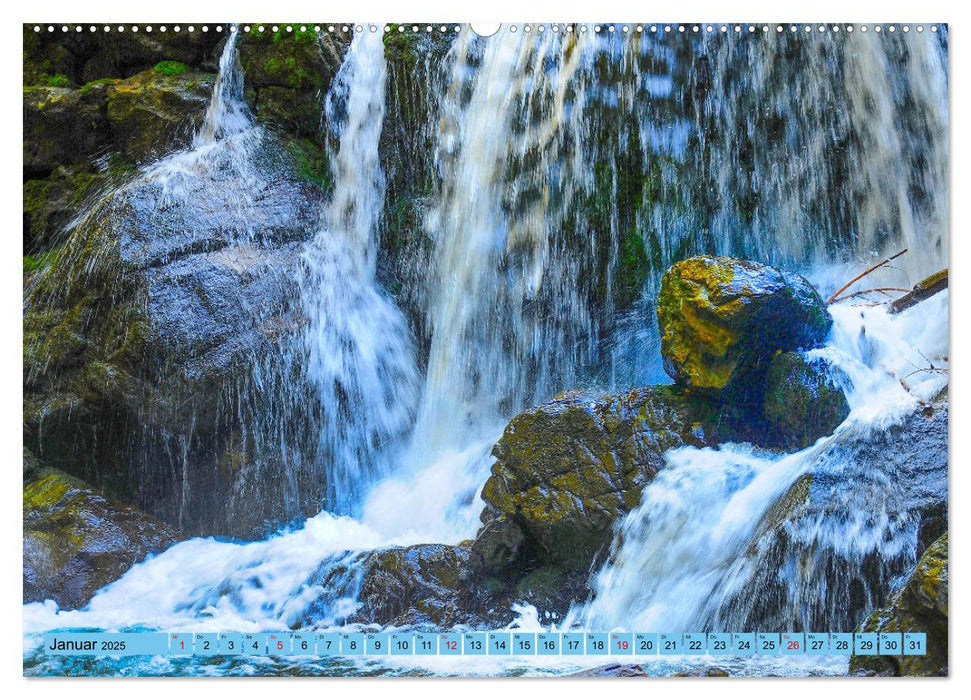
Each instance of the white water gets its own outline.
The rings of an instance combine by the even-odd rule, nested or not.
[[[339,136],[339,147],[332,156],[335,188],[320,229],[305,253],[305,275],[300,281],[304,312],[309,321],[303,344],[309,359],[307,373],[319,396],[321,457],[333,466],[327,475],[329,509],[346,514],[356,510],[369,486],[390,472],[396,448],[412,424],[418,381],[413,345],[402,314],[378,286],[375,279],[377,228],[384,197],[384,181],[378,150],[384,114],[386,70],[382,35],[363,31],[355,37],[326,101],[326,117]]]

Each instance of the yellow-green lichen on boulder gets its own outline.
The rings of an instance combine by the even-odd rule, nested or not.
[[[53,599],[62,610],[83,607],[97,590],[117,579],[133,565],[166,548],[181,538],[178,532],[140,511],[105,497],[80,480],[56,470],[33,466],[23,489],[23,603]]]
[[[113,147],[120,149],[131,161],[140,162],[152,160],[190,144],[192,135],[200,125],[208,106],[214,79],[212,74],[190,71],[184,65],[169,61],[124,80],[113,82],[107,89],[107,117],[113,133]]]
[[[486,573],[504,575],[541,566],[555,566],[567,571],[587,570],[597,554],[608,546],[615,520],[638,504],[641,491],[663,465],[663,453],[676,446],[705,444],[705,433],[700,427],[701,412],[692,400],[675,387],[649,387],[618,395],[570,392],[520,414],[511,421],[493,451],[496,461],[481,494],[486,506],[482,514],[483,525],[472,548],[473,564]]]
[[[663,275],[657,310],[665,370],[677,383],[706,390],[721,391],[733,383],[744,382],[761,361],[776,352],[811,348],[820,344],[829,332],[832,320],[817,292],[804,278],[761,263],[724,257],[697,256],[675,264]]]
[[[903,586],[893,594],[885,606],[874,611],[860,627],[860,632],[924,632],[927,636],[926,655],[880,656],[853,656],[850,663],[850,672],[902,676],[948,676],[948,536],[946,532],[928,548]]]

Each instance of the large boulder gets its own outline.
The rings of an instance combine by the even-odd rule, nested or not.
[[[926,655],[882,656],[853,656],[850,662],[850,672],[867,672],[879,675],[912,676],[948,676],[948,537],[946,532],[927,549],[906,581],[890,598],[886,605],[874,611],[858,629],[862,632],[923,632],[927,634]]]
[[[296,179],[271,139],[257,128],[251,135],[254,161],[241,198],[242,179],[234,153],[216,148],[201,154],[179,153],[173,159],[137,173],[129,183],[111,191],[84,214],[57,256],[32,279],[26,291],[24,326],[24,440],[43,460],[194,534],[255,535],[304,512],[317,512],[327,486],[314,459],[302,460],[295,451],[284,461],[279,445],[294,448],[299,440],[284,440],[277,431],[289,429],[297,436],[315,434],[296,420],[285,423],[284,408],[314,410],[310,398],[274,385],[287,345],[304,322],[295,304],[301,245],[316,232],[322,193],[316,186]],[[254,423],[264,415],[246,410],[271,396],[278,410],[259,431]],[[264,453],[254,441],[261,436],[277,447]],[[261,382],[251,381],[258,365]]]
[[[117,579],[133,565],[181,540],[179,532],[146,514],[104,496],[83,482],[56,470],[35,467],[23,491],[23,599],[25,603],[53,599],[63,610],[83,607],[98,589]]]
[[[889,427],[849,423],[829,441],[799,458],[805,461],[805,472],[768,508],[746,552],[734,562],[714,597],[712,617],[704,623],[718,629],[854,630],[871,610],[883,605],[895,582],[913,566],[917,555],[947,530],[948,428],[948,403],[945,395]]]
[[[572,392],[515,416],[493,450],[496,461],[481,494],[486,505],[481,517],[483,524],[472,547],[473,566],[487,576],[510,580],[523,593],[549,600],[552,593],[577,587],[571,574],[586,573],[611,542],[614,523],[639,503],[641,491],[663,465],[663,455],[667,450],[684,445],[703,446],[707,440],[702,422],[708,415],[690,398],[674,387],[652,387],[618,395]]]
[[[831,328],[832,320],[817,292],[804,278],[760,263],[724,257],[698,256],[675,264],[663,276],[657,304],[657,312],[665,370],[679,384],[715,392],[731,389],[747,399],[746,387],[764,370],[763,364],[775,353],[811,348],[822,343]]]

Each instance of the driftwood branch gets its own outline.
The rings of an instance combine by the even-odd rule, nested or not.
[[[898,313],[927,299],[942,291],[948,287],[948,269],[946,268],[930,276],[914,286],[913,290],[891,303],[889,312],[893,314]]]
[[[876,264],[867,269],[863,272],[855,277],[838,290],[826,301],[828,305],[840,300],[840,295],[850,287],[864,277],[877,270],[889,264],[890,262],[908,252],[908,248],[903,250]]]
[[[845,295],[833,300],[833,303],[844,301],[853,298],[873,293],[880,293],[890,297],[889,292],[908,292],[913,291],[908,288],[888,287],[880,287],[863,290]]]

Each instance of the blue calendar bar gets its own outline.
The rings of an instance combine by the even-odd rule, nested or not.
[[[510,630],[491,632],[361,632],[276,631],[260,633],[190,633],[186,632],[96,633],[51,632],[44,636],[44,648],[50,655],[115,656],[145,655],[158,656],[378,656],[427,655],[462,656],[467,655],[542,656],[655,656],[706,655],[710,656],[793,655],[868,655],[901,656],[926,655],[928,637],[922,632],[844,633],[812,632],[705,633],[591,632],[529,632]]]

